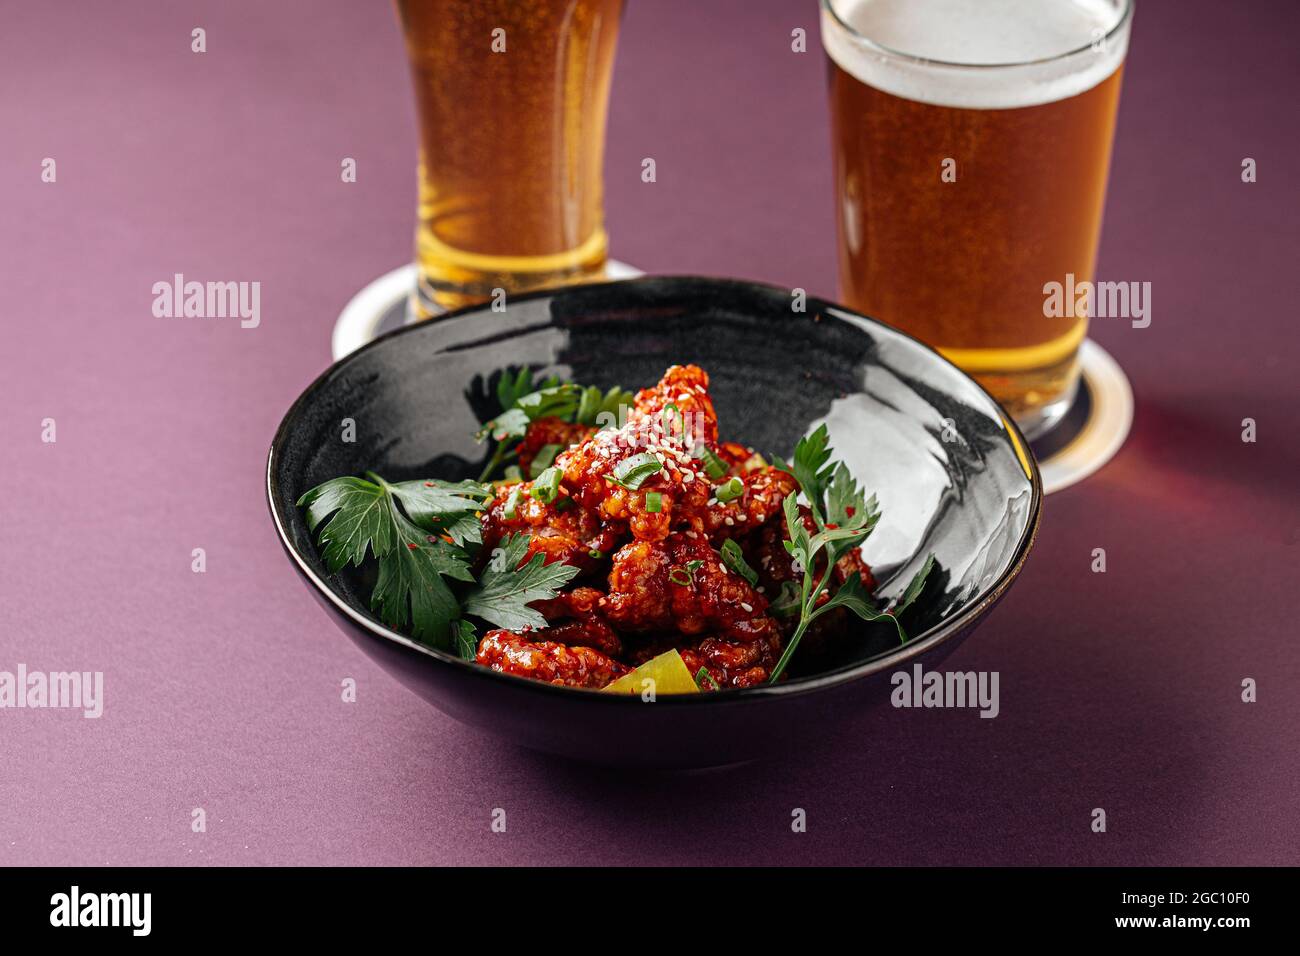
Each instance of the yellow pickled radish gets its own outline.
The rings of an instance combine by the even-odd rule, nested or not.
[[[673,649],[655,657],[603,688],[604,692],[622,693],[639,695],[652,686],[656,695],[665,694],[699,693],[699,688],[678,651]],[[653,685],[643,684],[647,680],[653,680]]]

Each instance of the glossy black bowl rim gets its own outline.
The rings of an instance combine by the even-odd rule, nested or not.
[[[567,687],[498,672],[452,654],[422,644],[360,613],[313,570],[290,538],[276,504],[280,497],[276,469],[278,454],[287,439],[289,424],[315,392],[344,365],[384,342],[446,320],[489,309],[488,305],[480,304],[448,312],[433,319],[391,330],[329,365],[308,385],[285,413],[272,440],[267,461],[267,503],[282,547],[316,593],[368,634],[439,664],[456,668],[472,679],[509,682],[530,693],[605,702],[607,706],[641,705],[640,695],[605,693],[599,690]],[[1030,516],[1008,568],[961,612],[892,652],[821,674],[747,688],[730,688],[699,694],[666,694],[656,698],[656,704],[676,706],[722,705],[762,698],[799,696],[857,680],[892,669],[922,655],[971,626],[1002,597],[1021,570],[1039,530],[1043,492],[1041,476],[1030,446],[1013,420],[1003,411],[1000,416],[1031,483]],[[630,284],[707,285],[721,291],[729,287],[789,295],[789,288],[750,280],[691,275],[648,275],[609,282],[597,282],[554,287],[511,296],[513,303],[585,290],[609,290],[611,286]],[[809,300],[911,340],[974,385],[997,408],[1002,408],[981,385],[935,350],[909,334],[863,314],[823,299],[809,296]]]

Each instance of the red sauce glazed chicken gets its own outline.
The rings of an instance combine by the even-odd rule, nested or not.
[[[688,364],[669,368],[659,383],[637,393],[620,426],[597,431],[542,417],[532,422],[518,450],[523,463],[547,443],[567,446],[552,461],[560,476],[555,495],[531,495],[533,481],[501,482],[481,519],[485,554],[507,535],[522,534],[529,538],[528,558],[540,553],[546,562],[564,562],[580,569],[570,588],[555,599],[535,604],[549,626],[518,632],[494,629],[481,638],[476,661],[497,671],[566,686],[600,689],[661,652],[677,648],[691,673],[708,672],[701,689],[750,687],[767,681],[796,622],[768,612],[783,582],[797,578],[785,542],[784,499],[799,490],[794,476],[768,465],[750,448],[720,439],[706,371]],[[818,620],[801,647],[820,648],[846,624],[833,612]],[[869,593],[875,587],[870,570],[855,552],[841,559],[834,572],[837,581],[858,574]],[[718,549],[732,539],[759,578],[754,585],[726,565]]]

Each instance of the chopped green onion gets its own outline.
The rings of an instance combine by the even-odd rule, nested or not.
[[[739,478],[734,476],[726,482],[718,486],[716,490],[716,497],[718,501],[725,503],[739,498],[744,494],[745,488],[743,481]]]
[[[589,549],[588,554],[592,558],[598,560],[603,559],[605,556],[603,552],[598,549]]]
[[[663,465],[656,457],[646,452],[642,452],[625,459],[617,464],[613,470],[613,479],[626,488],[633,490],[637,490],[647,478],[661,470]]]
[[[504,477],[506,481],[518,482],[523,480],[523,476],[520,468],[516,465],[510,465],[504,471]]]
[[[557,454],[563,450],[563,446],[556,444],[546,444],[538,451],[530,465],[530,473],[533,478],[537,478],[548,468],[552,465]]]
[[[531,490],[531,496],[537,500],[548,504],[555,500],[558,494],[561,475],[559,468],[553,466],[546,469],[534,480]]]
[[[556,511],[563,511],[572,506],[574,501],[569,497],[560,497],[555,501],[554,506]]]
[[[707,686],[714,690],[719,690],[720,686],[705,667],[701,666],[695,676],[695,681],[698,687],[702,690]]]
[[[779,617],[786,617],[799,615],[802,609],[800,601],[800,588],[794,581],[785,581],[781,586],[779,594],[769,607],[769,613]]]
[[[758,581],[758,574],[746,561],[740,547],[734,539],[727,539],[721,547],[721,555],[724,565],[741,576],[752,586],[756,586]]]
[[[666,419],[670,411],[674,413],[678,427],[678,435],[684,434],[685,430],[685,417],[677,405],[669,403],[665,406],[661,413],[661,423],[666,434],[672,434],[672,425]]]
[[[517,515],[518,507],[522,492],[521,486],[516,484],[511,490],[506,500],[503,512],[504,516],[508,519],[514,519]]]
[[[662,510],[662,495],[658,492],[650,491],[645,494],[645,509],[646,513],[660,513]]]
[[[685,566],[672,568],[669,574],[669,578],[671,582],[684,587],[691,587],[694,583],[693,573],[703,565],[704,561],[696,559],[686,562]]]
[[[728,471],[728,467],[716,453],[706,446],[702,446],[703,450],[701,456],[704,462],[706,472],[709,477],[716,480],[725,476]]]

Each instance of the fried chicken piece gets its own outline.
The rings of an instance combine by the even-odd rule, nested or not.
[[[569,646],[544,638],[546,630],[521,635],[498,628],[487,633],[481,641],[476,658],[476,662],[499,672],[565,686],[600,689],[629,671],[628,667],[602,652],[587,646]]]
[[[629,415],[629,420],[657,420],[666,417],[673,423],[683,424],[688,437],[693,438],[692,445],[701,442],[716,445],[718,432],[716,412],[708,392],[709,378],[704,370],[694,365],[673,365],[655,386],[639,391],[634,398],[634,406]]]
[[[665,542],[635,541],[615,554],[610,575],[610,591],[600,606],[605,617],[617,628],[632,632],[655,632],[672,631],[692,635],[715,632],[725,639],[749,643],[780,636],[776,623],[766,612],[768,601],[741,576],[728,571],[708,541],[694,531],[671,535]]]
[[[562,562],[578,567],[585,572],[594,572],[602,567],[605,556],[617,546],[625,534],[621,526],[604,520],[596,513],[562,496],[549,503],[544,503],[530,495],[532,482],[522,482],[500,488],[482,518],[483,554],[489,555],[503,537],[519,532],[529,536],[528,557],[541,553],[547,563]],[[506,515],[513,502],[514,516]]]
[[[549,642],[575,648],[594,648],[607,655],[615,658],[623,653],[623,644],[618,635],[603,618],[593,613],[530,633],[530,635]]]
[[[609,575],[609,592],[602,601],[601,610],[605,617],[620,629],[642,633],[674,630],[669,576],[673,561],[669,547],[665,543],[635,540],[614,554]]]
[[[720,688],[757,686],[767,682],[781,655],[782,643],[780,635],[771,635],[761,640],[747,643],[726,640],[715,637],[706,637],[693,647],[679,650],[689,671],[696,675],[702,666]],[[705,680],[704,687],[711,689]]]
[[[569,423],[555,417],[542,417],[530,422],[522,441],[518,446],[518,464],[523,475],[531,475],[534,460],[541,449],[548,445],[557,445],[561,451],[580,443],[594,433],[597,429],[581,424]]]
[[[741,496],[730,501],[710,506],[704,513],[704,529],[710,538],[741,536],[782,514],[784,498],[798,492],[798,482],[789,473],[770,466],[763,466],[743,476],[744,491]]]
[[[553,625],[535,634],[550,641],[571,646],[589,646],[616,657],[623,652],[622,640],[597,611],[605,594],[594,588],[581,586],[567,592],[562,592],[552,599],[533,602],[530,606],[539,611]]]
[[[768,467],[766,461],[751,447],[735,442],[719,442],[714,451],[727,466],[729,476],[743,477],[762,468]]]
[[[596,611],[605,595],[598,589],[587,586],[578,586],[569,591],[558,593],[554,599],[533,602],[530,606],[539,611],[549,622],[569,618],[579,618]]]
[[[660,542],[674,531],[690,529],[713,537],[739,535],[779,514],[784,498],[798,488],[794,478],[781,470],[755,464],[752,450],[736,443],[716,444],[717,420],[707,389],[708,376],[696,366],[673,366],[657,386],[639,392],[625,423],[620,428],[601,430],[557,457],[566,492],[587,508],[599,512],[604,519],[626,523],[635,539]],[[702,451],[711,448],[745,484],[745,494],[733,502],[708,504],[716,490],[705,468]],[[618,479],[620,465],[636,456],[651,455],[660,468],[632,489]],[[653,494],[653,509],[646,501]]]
[[[631,651],[630,660],[636,666],[674,647],[678,650],[689,672],[696,677],[702,667],[717,685],[719,689],[731,687],[749,687],[766,683],[781,655],[782,643],[780,636],[773,634],[761,640],[746,642],[728,640],[711,635],[689,643],[683,643],[681,638],[660,638]],[[701,681],[701,689],[707,691],[715,689],[706,681]]]
[[[692,454],[696,446],[689,426],[683,428],[678,417],[665,407],[663,415],[653,417],[642,410],[632,410],[622,428],[601,430],[557,457],[557,466],[562,469],[562,487],[575,501],[609,521],[625,524],[637,540],[660,541],[683,522],[699,524],[711,491],[701,458]],[[659,468],[629,489],[620,477],[620,466],[637,456],[649,456]],[[709,415],[713,410],[706,394],[695,396],[697,409],[707,404]],[[653,493],[653,506],[646,498]],[[716,420],[711,425],[716,433]]]
[[[745,642],[756,641],[778,633],[775,622],[766,613],[769,601],[740,575],[729,571],[709,542],[699,535],[682,534],[671,539],[674,563],[689,574],[675,576],[671,591],[673,615],[678,631],[687,634],[698,634],[715,630],[724,637]]]

